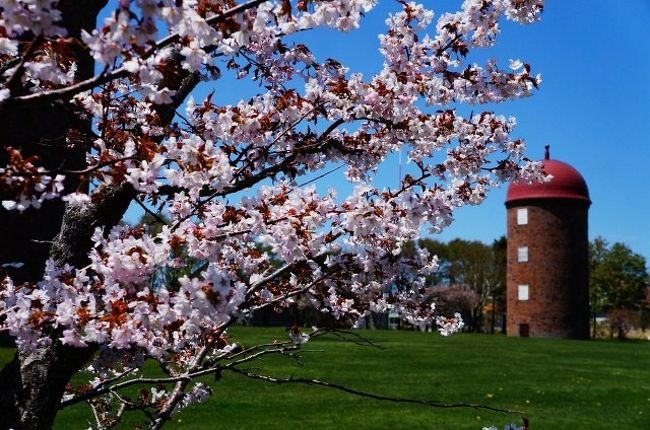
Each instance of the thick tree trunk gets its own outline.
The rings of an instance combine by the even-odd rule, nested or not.
[[[46,259],[51,258],[60,263],[66,263],[83,268],[88,262],[88,253],[92,246],[91,237],[95,228],[99,226],[110,228],[119,222],[136,194],[129,183],[104,188],[98,201],[83,207],[66,207],[60,202],[48,203],[47,208],[18,215],[0,209],[0,262],[21,261],[26,263],[19,271],[11,274],[18,281],[36,281],[40,279]],[[18,353],[0,372],[0,429],[47,429],[52,427],[65,388],[70,379],[95,353],[97,347],[77,348],[63,345],[57,340],[59,336],[52,335],[53,344],[29,353]],[[84,136],[89,130],[89,124],[81,122],[67,111],[61,109],[62,104],[53,103],[0,113],[0,143],[5,146],[21,147],[29,153],[38,155],[48,160],[46,167],[76,169],[83,167],[87,146],[82,143],[69,149],[67,144],[69,135]],[[71,35],[78,35],[81,28],[92,29],[99,10],[106,4],[107,0],[93,0],[80,3],[73,0],[62,0],[58,3],[64,15],[66,27]],[[179,60],[173,70],[169,70],[171,78],[167,79],[166,86],[177,91],[172,104],[156,107],[162,124],[169,124],[173,119],[175,110],[200,81],[200,75],[181,69]],[[85,52],[80,52],[82,79],[93,75],[92,62]],[[55,142],[56,146],[46,146],[43,142]],[[67,183],[67,187],[76,187],[77,183]]]
[[[17,352],[12,362],[6,365],[0,373],[1,388],[0,393],[0,429],[26,430],[51,428],[65,388],[71,377],[92,357],[96,350],[94,346],[79,348],[62,345],[57,339],[61,336],[56,334],[50,335],[54,343],[30,352]],[[135,193],[130,184],[105,189],[101,201],[85,207],[68,207],[60,225],[60,231],[52,243],[50,256],[60,263],[68,263],[79,267],[88,264],[88,252],[91,246],[91,236],[95,226],[111,226],[117,224],[126,210]]]
[[[28,353],[16,353],[15,358],[0,371],[0,429],[46,429],[51,427],[64,390],[71,377],[94,353],[94,348],[81,349],[67,347],[54,340],[53,345]],[[68,103],[52,102],[4,110],[0,114],[0,162],[7,162],[6,147],[20,148],[24,156],[38,156],[38,164],[48,169],[79,169],[85,167],[85,155],[90,138],[90,122],[80,119]],[[65,207],[62,201],[46,202],[40,210],[30,209],[21,214],[0,208],[0,263],[20,262],[24,265],[17,269],[6,269],[16,282],[35,282],[41,278],[45,261],[50,255],[51,248],[56,236],[62,234],[62,223]],[[62,25],[67,29],[69,37],[79,38],[82,28],[90,32],[95,26],[97,14],[106,4],[108,0],[88,0],[81,3],[75,0],[61,0],[57,3],[62,13]],[[71,44],[77,63],[77,79],[82,80],[94,76],[94,65],[92,59],[79,44]],[[71,190],[83,185],[75,178],[68,178],[65,183],[66,189]],[[17,95],[27,93],[19,84],[12,88],[12,94]],[[78,249],[78,253],[83,253],[83,249]]]
[[[7,109],[0,112],[0,163],[6,164],[7,154],[4,148],[11,147],[20,149],[24,156],[38,156],[38,164],[48,169],[82,169],[85,165],[85,156],[90,139],[90,122],[79,118],[69,103],[54,102]],[[16,282],[40,280],[45,262],[49,254],[50,243],[59,231],[64,210],[63,201],[45,202],[41,210],[29,209],[22,214],[0,208],[0,263],[20,262],[24,264],[20,269],[7,269]],[[105,6],[108,0],[89,0],[80,4],[77,0],[61,0],[58,5],[62,13],[63,25],[72,39],[79,37],[82,29],[90,31],[95,27],[96,17],[100,9]],[[76,43],[69,45],[77,60],[77,79],[82,80],[92,77],[94,73],[94,65],[91,56]],[[77,178],[69,177],[66,182],[66,189],[71,190],[80,185]],[[17,85],[12,90],[13,95],[26,94],[28,90]],[[3,200],[8,197],[0,195]]]
[[[70,379],[90,358],[95,352],[94,348],[83,349],[67,347],[56,341],[53,345],[28,353],[18,353],[10,363],[1,370],[0,377],[2,384],[2,395],[0,395],[0,429],[26,430],[47,429],[52,427],[64,390]]]

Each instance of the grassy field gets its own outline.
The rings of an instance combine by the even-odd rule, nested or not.
[[[308,344],[307,348],[324,352],[304,352],[304,368],[289,360],[267,359],[250,365],[275,375],[315,377],[371,392],[428,400],[481,403],[495,407],[522,410],[528,413],[532,429],[650,429],[650,342],[574,341],[508,338],[500,336],[462,334],[446,338],[431,333],[372,331],[365,334],[387,348],[382,350],[355,345],[332,338],[322,338]],[[170,428],[189,429],[310,429],[479,429],[486,425],[519,422],[518,416],[464,408],[440,409],[389,403],[358,397],[320,387],[298,385],[274,386],[226,373],[215,386],[215,392],[208,403],[190,407],[175,417]],[[286,338],[285,330],[235,327],[230,334],[244,345]],[[60,412],[56,425],[57,429],[85,428],[88,417],[85,405]],[[142,417],[134,416],[120,428],[132,428]],[[7,359],[9,351],[4,350],[0,360]]]

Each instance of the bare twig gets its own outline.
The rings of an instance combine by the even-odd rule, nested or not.
[[[109,384],[110,384],[119,380],[131,373],[139,369],[135,368],[128,368],[128,369],[113,377],[103,381],[96,386],[95,388],[102,388]]]
[[[114,423],[113,427],[114,427],[120,422],[122,417],[126,411],[127,409],[127,405],[125,402],[121,402],[121,403],[116,414],[115,415]]]
[[[345,164],[342,164],[338,166],[327,171],[320,175],[305,182],[299,184],[294,188],[289,191],[290,192],[294,191],[296,188],[300,188],[310,184],[319,180],[326,176],[327,176],[345,166]]]
[[[92,402],[88,402],[93,414],[93,416],[97,424],[97,428],[102,428],[102,422],[98,412],[97,409],[96,405]]]
[[[168,420],[169,416],[183,396],[185,388],[189,382],[198,377],[222,372],[228,370],[248,378],[276,384],[296,384],[313,385],[333,389],[354,395],[386,402],[402,403],[425,406],[435,408],[468,408],[502,413],[524,415],[522,411],[500,408],[482,404],[461,402],[449,403],[433,400],[423,400],[404,397],[390,396],[360,390],[340,384],[314,379],[296,377],[280,378],[265,374],[255,373],[250,369],[242,369],[238,366],[249,363],[266,355],[279,354],[299,361],[298,352],[303,352],[299,346],[287,341],[285,342],[257,345],[237,352],[231,355],[222,355],[211,362],[209,367],[205,367],[202,363],[209,350],[207,346],[201,350],[190,366],[188,371],[181,375],[157,378],[148,378],[140,377],[116,383],[109,386],[98,387],[92,391],[81,395],[60,404],[64,407],[108,393],[115,395],[125,408],[131,406],[128,401],[122,398],[117,391],[132,385],[143,384],[176,384],[168,400],[162,410],[154,418],[150,428],[158,429]],[[313,336],[336,332],[333,330],[318,330]],[[341,330],[342,334],[357,336],[356,334]],[[361,338],[366,342],[375,346],[374,342]],[[230,360],[226,364],[217,362],[221,360]]]
[[[232,367],[226,369],[250,378],[280,385],[285,384],[297,384],[314,385],[329,388],[358,396],[384,401],[398,403],[405,403],[426,406],[434,408],[468,408],[510,414],[524,415],[524,411],[513,410],[493,407],[488,405],[461,402],[457,403],[447,403],[431,400],[423,400],[399,397],[387,396],[358,390],[342,385],[314,379],[300,378],[278,378],[266,375],[258,374]]]
[[[300,347],[293,345],[289,346],[285,344],[276,348],[269,349],[265,349],[256,353],[242,358],[225,365],[219,366],[217,370],[225,370],[234,368],[238,365],[252,361],[266,355],[273,354],[280,354],[289,356],[289,352],[295,352],[299,351]]]
[[[42,176],[53,176],[57,174],[63,174],[84,175],[109,166],[126,161],[137,159],[137,156],[129,156],[110,160],[93,165],[81,170],[68,170],[64,169],[42,170],[30,172],[11,171],[11,175],[23,177]]]
[[[76,174],[80,175],[84,174],[91,173],[104,167],[111,166],[111,165],[130,160],[134,160],[138,158],[135,156],[129,156],[120,158],[113,159],[90,166],[85,169],[81,170],[62,170],[49,173],[55,173]]]
[[[163,225],[168,225],[168,222],[154,212],[143,203],[140,199],[140,198],[136,197],[134,200],[145,212],[151,216],[158,222]]]
[[[357,345],[362,346],[368,346],[383,350],[387,349],[387,348],[366,337],[352,331],[346,330],[341,330],[333,328],[331,329],[318,329],[323,334],[331,334],[345,341],[352,342]],[[355,338],[357,339],[350,339]]]

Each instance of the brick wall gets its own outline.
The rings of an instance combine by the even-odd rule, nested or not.
[[[579,200],[559,199],[535,199],[510,202],[507,206],[508,243],[507,260],[507,333],[511,336],[525,335],[526,326],[531,337],[589,338],[588,287],[588,204]],[[522,226],[517,223],[517,208],[528,208],[528,223]],[[528,262],[518,262],[518,249],[522,246],[528,246]],[[518,300],[519,285],[528,285],[528,300]]]

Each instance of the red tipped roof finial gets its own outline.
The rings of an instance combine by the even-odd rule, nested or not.
[[[545,160],[549,160],[550,158],[550,145],[548,144],[546,145],[545,146],[545,153],[544,158]]]

